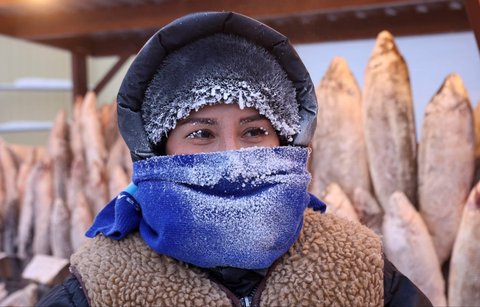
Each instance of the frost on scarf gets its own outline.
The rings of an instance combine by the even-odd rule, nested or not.
[[[217,185],[231,183],[240,183],[247,190],[246,185],[256,186],[260,184],[273,182],[294,184],[300,174],[303,181],[309,180],[309,174],[306,168],[306,162],[308,155],[308,149],[291,146],[283,146],[279,147],[250,147],[227,151],[207,153],[161,156],[157,156],[144,160],[134,162],[133,183],[152,179],[213,188]]]
[[[171,256],[177,259],[203,267],[228,266],[244,268],[266,268],[276,259],[286,252],[296,239],[302,226],[303,214],[310,200],[307,188],[310,177],[306,168],[308,149],[293,147],[277,147],[275,148],[249,148],[232,151],[187,155],[159,156],[135,162],[133,180],[138,186],[136,197],[141,206],[144,223],[140,229],[143,239],[157,252]]]
[[[270,121],[278,134],[290,141],[299,129],[299,108],[296,98],[295,88],[280,65],[268,51],[242,38],[224,34],[217,34],[212,36],[196,41],[168,55],[150,83],[146,91],[142,108],[142,114],[145,124],[145,128],[150,141],[154,144],[160,143],[170,130],[174,129],[178,121],[187,117],[192,110],[197,111],[203,106],[221,103],[237,103],[241,109],[252,107],[256,109]]]

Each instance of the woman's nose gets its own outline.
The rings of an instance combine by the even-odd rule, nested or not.
[[[239,139],[237,137],[229,135],[230,136],[227,136],[223,137],[219,145],[220,148],[217,150],[221,151],[232,150],[236,150],[241,148],[241,143]]]

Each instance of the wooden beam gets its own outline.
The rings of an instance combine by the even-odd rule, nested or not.
[[[477,44],[480,53],[480,0],[466,0],[464,1],[466,10],[471,27],[475,35]]]
[[[469,31],[470,27],[463,7],[452,10],[447,3],[438,3],[430,6],[428,12],[421,11],[415,6],[410,6],[391,8],[388,12],[383,9],[371,9],[367,11],[352,11],[329,13],[319,13],[307,15],[297,15],[285,17],[265,18],[263,21],[272,27],[285,34],[294,43],[306,43],[371,38],[375,38],[380,31],[386,29],[390,31],[396,36],[425,34],[460,31]],[[156,29],[133,30],[117,33],[118,32],[81,36],[83,37],[37,40],[37,42],[74,51],[81,51],[93,56],[117,55],[119,51],[126,54],[136,54],[150,36],[154,34]]]
[[[110,69],[105,75],[97,84],[94,89],[94,92],[98,95],[108,83],[111,79],[118,71],[129,58],[129,55],[122,55],[118,60]]]
[[[224,0],[220,2],[215,0],[178,0],[176,1],[166,1],[156,4],[121,6],[91,10],[64,12],[60,14],[54,10],[48,14],[27,14],[2,16],[0,23],[0,33],[21,38],[33,40],[37,39],[56,38],[90,34],[102,31],[116,31],[128,29],[158,28],[185,14],[200,11],[219,11],[226,10],[239,12],[255,18],[261,19],[266,17],[295,15],[318,12],[346,11],[359,9],[364,10],[386,7],[396,7],[404,5],[408,5],[449,2],[445,0],[389,0],[301,0],[285,0],[281,1],[275,0]]]
[[[73,92],[73,102],[77,97],[81,96],[83,97],[86,93],[88,89],[87,86],[87,60],[86,62],[87,57],[84,53],[72,52],[72,70]]]
[[[453,32],[470,31],[470,27],[464,10],[457,10],[447,11],[446,9],[440,8],[427,14],[418,11],[413,7],[408,9],[400,10],[393,16],[388,16],[381,10],[373,10],[362,15],[357,15],[353,12],[347,13],[341,13],[334,15],[324,14],[315,16],[303,21],[298,18],[282,19],[273,20],[266,23],[274,28],[288,37],[292,43],[305,43],[333,41],[357,39],[374,38],[383,30],[388,30],[395,36],[416,35],[449,32]]]
[[[0,9],[8,9],[18,7],[24,7],[30,4],[31,6],[32,2],[31,0],[0,0]]]
[[[34,40],[34,42],[46,45],[60,48],[75,52],[80,51],[92,56],[106,56],[122,54],[127,54],[131,55],[136,54],[145,43],[158,29],[146,29],[139,31],[127,31],[120,33],[104,33],[101,35],[88,35],[76,37],[72,37],[51,39],[44,39]]]

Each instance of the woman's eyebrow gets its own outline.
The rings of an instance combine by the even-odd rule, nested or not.
[[[261,120],[266,120],[268,119],[264,116],[259,114],[255,114],[257,115],[254,115],[240,119],[240,125],[246,124],[254,121]]]
[[[210,118],[189,118],[182,120],[177,123],[177,126],[180,126],[188,124],[195,124],[214,125],[218,125],[218,124],[217,120]]]

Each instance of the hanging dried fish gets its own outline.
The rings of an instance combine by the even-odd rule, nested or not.
[[[109,198],[111,199],[117,195],[121,191],[129,184],[131,180],[132,164],[129,153],[128,148],[125,143],[123,139],[119,137],[115,142],[112,147],[110,151],[107,163],[107,168],[109,180]]]
[[[13,255],[16,253],[16,247],[17,227],[19,212],[18,194],[16,181],[17,179],[17,167],[15,163],[13,155],[8,148],[6,143],[0,140],[0,164],[3,175],[4,189],[5,197],[4,195],[3,216],[3,249],[6,254]]]
[[[91,226],[93,219],[91,208],[92,206],[88,201],[84,193],[84,186],[85,166],[82,158],[75,158],[72,164],[71,175],[68,185],[68,193],[67,193],[70,212],[70,229],[69,233],[72,252],[75,252],[83,243],[87,239],[84,235],[87,229]]]
[[[23,162],[21,164],[19,168],[17,179],[17,188],[19,196],[19,201],[21,205],[23,203],[23,199],[25,195],[25,191],[27,183],[28,178],[35,164],[36,154],[36,150],[33,146],[26,154],[27,155]]]
[[[107,150],[111,149],[111,148],[115,142],[119,135],[119,132],[117,118],[117,106],[116,102],[114,102],[109,104],[105,104],[100,108],[99,113],[99,119],[101,123],[102,129]]]
[[[68,125],[65,110],[61,110],[57,114],[52,128],[49,135],[48,146],[48,150],[51,160],[52,158],[54,193],[54,198],[60,198],[64,200],[66,199],[66,184],[68,176],[69,166],[71,160]]]
[[[73,212],[75,205],[76,200],[76,196],[79,191],[83,191],[84,186],[86,181],[86,177],[85,163],[82,157],[75,157],[72,163],[70,172],[71,176],[69,178],[67,185],[67,204],[70,212]]]
[[[442,275],[439,261],[435,251],[434,246],[426,226],[421,217],[409,200],[402,192],[395,192],[391,197],[388,206],[385,207],[385,215],[382,229],[385,253],[389,260],[422,291],[430,300],[434,306],[446,306],[446,300],[444,292],[445,282]]]
[[[374,197],[368,191],[361,188],[356,188],[354,192],[353,206],[358,216],[361,223],[374,231],[376,234],[381,235],[383,218],[384,213],[382,209]]]
[[[109,193],[110,199],[112,199],[118,195],[125,187],[127,187],[130,182],[130,180],[125,171],[122,167],[121,165],[116,165],[109,169]]]
[[[123,153],[122,158],[123,156],[123,166],[125,170],[126,168],[126,172],[129,178],[132,178],[133,172],[133,164],[130,152],[127,145],[126,144],[121,137],[118,139],[122,139],[124,147],[123,145],[122,147]]]
[[[106,171],[103,165],[96,162],[89,166],[87,180],[84,187],[84,193],[92,207],[92,211],[95,216],[107,203],[109,199],[108,188],[107,176]]]
[[[117,165],[121,165],[130,179],[132,175],[132,169],[133,165],[130,154],[129,150],[123,138],[119,137],[115,142],[110,151],[107,162],[107,167],[108,171]]]
[[[426,107],[418,156],[418,191],[420,212],[431,234],[440,263],[442,263],[448,259],[451,253],[459,224],[461,219],[462,210],[471,188],[474,174],[474,167],[475,137],[472,111],[467,93],[459,76],[451,73],[445,80],[441,88]]]
[[[416,141],[414,115],[411,90],[407,66],[398,49],[391,34],[384,30],[378,35],[377,40],[365,72],[365,85],[363,94],[363,111],[366,143],[369,167],[375,194],[381,206],[384,207],[388,205],[390,195],[396,191],[402,191],[412,203],[416,205],[416,182],[417,178],[416,163]]]
[[[93,221],[93,217],[91,211],[90,206],[82,190],[80,190],[76,195],[75,204],[71,217],[70,239],[73,252],[77,251],[86,241],[88,239],[85,235],[85,233],[91,225]]]
[[[25,194],[22,200],[18,228],[18,250],[17,254],[20,259],[30,259],[33,255],[32,245],[34,230],[34,211],[36,188],[38,182],[40,171],[42,167],[42,162],[40,161],[33,166],[31,171],[27,178],[25,186]]]
[[[26,159],[29,157],[30,153],[35,147],[27,145],[15,144],[8,144],[8,147],[14,158],[16,165],[21,165],[24,161]]]
[[[45,159],[40,165],[37,182],[35,186],[34,213],[34,226],[33,249],[33,254],[43,254],[48,255],[51,253],[50,234],[50,222],[51,210],[53,202],[53,187],[52,164],[49,159]]]
[[[321,196],[322,200],[327,204],[327,208],[326,212],[348,219],[352,221],[359,222],[359,218],[355,211],[351,202],[348,197],[345,193],[337,183],[330,183],[327,187]]]
[[[476,306],[480,301],[480,281],[479,283],[480,270],[480,183],[478,183],[471,192],[463,211],[461,222],[455,242],[450,265],[448,296],[449,306]]]
[[[69,135],[70,143],[70,149],[72,156],[72,160],[77,159],[84,159],[84,149],[82,133],[81,120],[81,115],[82,117],[81,111],[82,107],[83,99],[77,98],[73,104],[72,119],[70,123]]]
[[[50,222],[50,241],[51,245],[52,255],[56,257],[69,259],[69,258],[72,253],[70,238],[70,212],[68,207],[65,203],[62,198],[56,198],[53,203],[52,212]]]
[[[363,130],[362,117],[361,92],[355,79],[346,62],[343,58],[336,57],[332,61],[325,75],[316,89],[319,110],[317,120],[317,125],[313,142],[313,149],[311,165],[312,175],[312,192],[319,195],[331,182],[335,182],[341,186],[349,198],[353,198],[354,189],[358,186],[370,192],[371,189]]]
[[[46,148],[42,146],[35,148],[35,155],[36,153],[35,160],[36,162],[44,160],[48,155]]]
[[[94,92],[88,92],[85,97],[81,107],[81,115],[80,119],[81,123],[82,139],[84,147],[87,168],[88,170],[96,163],[102,164],[106,162],[107,154],[101,124],[98,118],[96,104],[96,97]],[[88,146],[84,145],[88,143]]]

